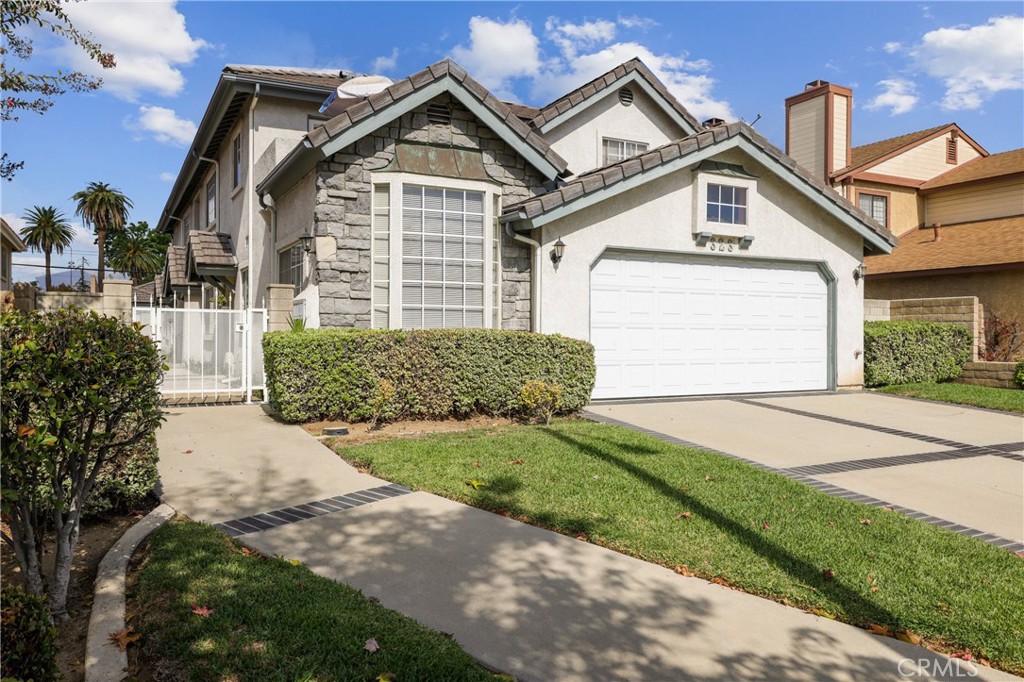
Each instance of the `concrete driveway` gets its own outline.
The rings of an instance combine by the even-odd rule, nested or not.
[[[871,393],[840,393],[836,394],[591,404],[589,411],[595,417],[643,430],[669,440],[684,441],[764,465],[830,493],[869,503],[891,505],[908,514],[977,537],[1014,551],[1024,550],[1024,417],[953,405],[939,404]]]

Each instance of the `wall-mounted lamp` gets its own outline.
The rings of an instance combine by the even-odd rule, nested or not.
[[[312,251],[315,237],[307,231],[299,237],[304,252],[308,254]]]
[[[554,264],[559,264],[563,257],[566,244],[559,238],[553,245],[553,249],[550,255],[551,259]]]
[[[867,269],[867,264],[861,263],[854,269],[853,274],[854,280],[859,282],[865,276]]]

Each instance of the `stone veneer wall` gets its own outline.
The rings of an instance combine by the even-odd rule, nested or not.
[[[427,121],[426,104],[384,126],[318,164],[314,224],[316,237],[334,237],[337,246],[334,258],[319,261],[316,265],[320,296],[320,325],[326,327],[369,327],[371,320],[371,214],[372,190],[369,174],[385,167],[393,160],[396,141],[404,141],[481,150],[487,173],[502,189],[502,205],[506,206],[544,191],[544,179],[517,153],[450,95],[444,94],[431,101],[448,104],[452,114],[452,124],[432,124]],[[504,233],[501,238],[501,325],[507,329],[530,330],[531,311],[530,252],[527,245],[511,240]]]
[[[967,362],[964,367],[962,374],[957,380],[958,383],[970,384],[990,387],[1012,389],[1017,388],[1014,381],[1017,362]]]

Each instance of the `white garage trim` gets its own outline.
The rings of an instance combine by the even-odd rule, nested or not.
[[[798,259],[726,256],[659,250],[608,247],[589,265],[588,324],[591,340],[598,347],[599,383],[595,390],[594,399],[605,399],[835,389],[837,382],[836,336],[837,284],[833,271],[823,262]],[[638,307],[649,306],[637,328],[624,323],[628,288],[621,279],[627,271],[639,276],[632,292],[634,302],[643,302],[644,295],[655,294],[668,277],[665,295],[685,297],[688,312],[695,301],[708,301],[707,292],[717,297],[706,310],[712,342],[705,342],[705,353],[721,338],[738,339],[740,345],[733,348],[732,361],[720,365],[717,357],[682,369],[680,362],[659,365],[661,346],[672,335],[646,339],[640,329],[649,324],[652,330],[676,329],[676,345],[681,351],[694,338],[695,320],[685,315],[673,318],[670,307],[658,309],[656,294]],[[758,279],[758,272],[768,284],[768,303],[796,295],[809,320],[819,320],[812,326],[761,326],[765,363],[750,365],[745,362],[754,325],[744,327],[750,322],[751,300],[755,297],[748,278]],[[651,377],[631,386],[626,383],[630,365],[622,354],[625,347],[638,342],[641,349],[647,343],[647,362],[633,367],[645,367]],[[818,349],[817,361],[801,362],[799,354],[772,352],[780,338],[799,339],[806,350]],[[725,300],[737,302],[733,320],[721,314],[722,284],[718,279],[725,272],[732,274],[738,297],[727,296]],[[599,267],[626,268],[630,262],[638,264],[639,270],[619,270],[605,285],[597,280]],[[602,384],[601,346],[620,349],[616,360],[605,363]],[[595,306],[603,294],[608,305],[601,320]],[[706,368],[707,375],[701,384],[696,383],[693,369]],[[683,372],[673,380],[655,383],[667,371]],[[798,381],[792,382],[793,370],[810,370]],[[800,271],[818,276],[801,282]],[[757,380],[749,373],[752,368],[763,370]],[[722,329],[733,329],[737,336],[723,336]],[[725,379],[730,369],[735,370],[732,379]],[[773,292],[773,283],[783,287]]]

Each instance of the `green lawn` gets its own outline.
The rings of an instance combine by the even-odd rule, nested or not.
[[[1024,413],[1024,390],[995,388],[955,383],[918,383],[888,386],[877,389],[878,391],[918,398],[1012,412]]]
[[[718,455],[672,445],[623,428],[580,421],[562,421],[550,427],[511,427],[336,448],[344,459],[371,467],[375,475],[573,535],[585,534],[592,542],[669,567],[684,565],[697,576],[723,579],[733,586],[864,626],[876,624],[924,635],[934,644],[979,655],[1008,670],[1024,673],[1024,559],[984,543],[887,511],[828,496],[791,480]]]
[[[226,536],[212,527],[187,521],[175,521],[155,532],[134,590],[139,615],[131,622],[143,634],[141,660],[172,670],[180,668],[188,679],[279,682],[374,681],[391,672],[397,682],[422,681],[492,681],[508,678],[486,672],[451,639],[366,599],[356,590],[324,578],[286,560],[246,554]],[[193,605],[209,607],[213,612],[205,617],[192,612]],[[363,649],[371,637],[380,645],[374,654]]]

